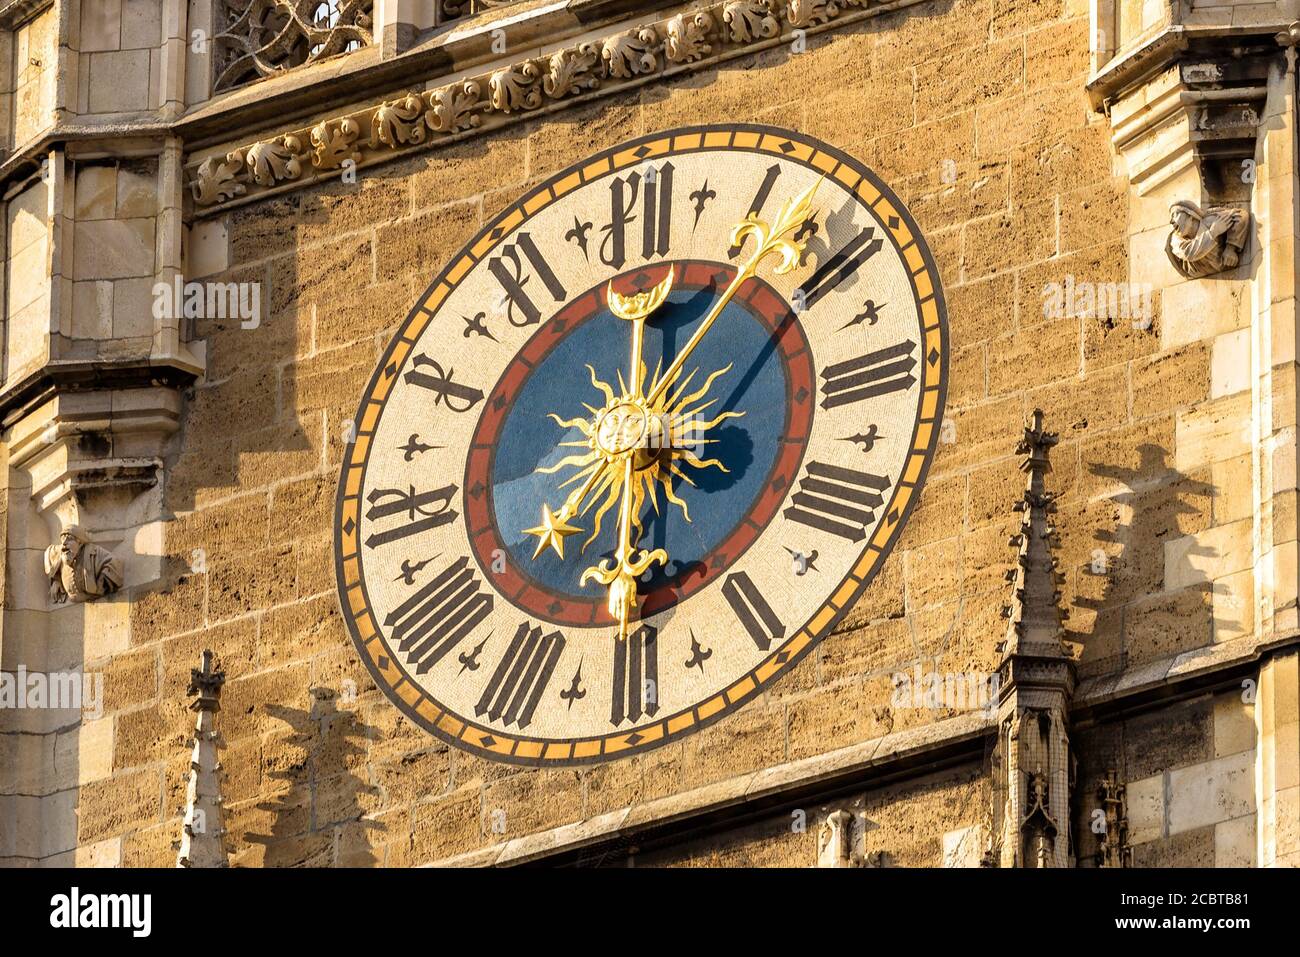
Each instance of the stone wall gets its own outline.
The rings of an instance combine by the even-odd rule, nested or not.
[[[1253,474],[1247,280],[1184,282],[1163,257],[1167,201],[1132,199],[1106,118],[1087,99],[1090,12],[1080,0],[936,0],[811,37],[807,53],[780,47],[362,171],[356,184],[337,182],[273,196],[189,225],[184,274],[191,279],[262,284],[261,322],[201,321],[192,332],[206,361],[166,464],[163,582],[130,592],[123,643],[84,663],[106,674],[106,717],[81,737],[74,860],[139,865],[173,864],[188,763],[185,687],[200,648],[214,648],[228,677],[221,712],[229,841],[238,865],[412,865],[452,858],[522,835],[714,786],[738,776],[957,717],[954,709],[895,706],[892,675],[904,671],[988,674],[996,668],[1021,473],[1014,449],[1026,416],[1040,406],[1061,436],[1048,484],[1060,495],[1062,594],[1083,680],[1112,677],[1254,632]],[[330,527],[337,475],[351,417],[386,339],[442,264],[492,216],[530,185],[582,155],[646,132],[723,118],[788,126],[820,137],[864,160],[901,196],[925,231],[946,287],[953,353],[945,434],[920,505],[882,573],[838,630],[763,699],[718,725],[644,756],[583,769],[533,771],[479,760],[415,730],[372,686],[337,613]],[[1256,747],[1230,691],[1080,734],[1082,775],[1116,770],[1126,782],[1140,863],[1240,863],[1254,809],[1239,789]],[[986,763],[861,791],[847,802],[864,823],[866,848],[887,865],[977,864],[991,802]],[[74,339],[94,314],[129,324],[138,306],[118,308],[161,263],[111,269],[101,259],[130,253],[121,241],[80,243],[102,207],[124,223],[133,179],[158,170],[96,160],[76,172],[78,250]],[[809,865],[815,858],[816,807],[804,832],[791,828],[790,808],[743,827],[646,854],[638,863]],[[127,41],[126,0],[116,31],[80,32],[81,56],[93,78],[97,57],[140,55]],[[1168,797],[1190,775],[1201,791]]]

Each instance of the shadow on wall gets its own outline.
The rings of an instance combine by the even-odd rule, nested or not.
[[[231,843],[233,865],[284,867],[371,866],[381,863],[374,852],[371,832],[385,829],[381,823],[364,819],[367,800],[379,790],[363,780],[367,738],[374,729],[360,723],[354,712],[338,710],[338,696],[333,690],[318,687],[310,690],[314,701],[308,711],[268,703],[266,712],[289,727],[283,765],[267,771],[265,776],[282,782],[275,797],[256,805],[257,810],[270,815],[270,834],[246,832]]]
[[[1102,464],[1085,466],[1095,478],[1120,484],[1123,490],[1095,504],[1110,511],[1093,533],[1094,548],[1078,570],[1075,607],[1093,612],[1090,626],[1069,636],[1084,643],[1079,677],[1116,673],[1130,666],[1209,644],[1213,640],[1211,584],[1198,582],[1195,570],[1216,557],[1216,552],[1189,539],[1167,568],[1168,544],[1202,530],[1208,523],[1214,486],[1171,468],[1168,450],[1149,442],[1138,446],[1139,462],[1136,467]]]

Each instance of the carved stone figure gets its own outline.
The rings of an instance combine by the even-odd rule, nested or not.
[[[1210,207],[1204,210],[1192,201],[1179,201],[1171,206],[1170,217],[1171,231],[1166,244],[1166,250],[1175,268],[1188,278],[1199,278],[1234,268],[1238,265],[1249,226],[1249,215],[1242,210],[1226,207]]]
[[[71,525],[61,532],[59,542],[48,547],[44,553],[44,569],[50,580],[50,598],[55,603],[90,601],[116,591],[122,586],[123,576],[120,562],[107,550],[91,542],[81,526]]]
[[[861,857],[853,852],[855,821],[853,814],[841,808],[828,814],[819,830],[817,846],[818,851],[817,868],[847,868],[864,866]]]

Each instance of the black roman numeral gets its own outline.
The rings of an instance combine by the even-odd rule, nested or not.
[[[760,213],[766,203],[781,172],[780,164],[775,164],[767,169],[763,180],[748,210],[748,215],[754,216]],[[743,249],[743,245],[733,245],[728,252],[729,259],[735,259]]]
[[[883,501],[880,492],[888,488],[889,480],[885,477],[847,468],[810,462],[795,494],[791,496],[791,505],[783,513],[787,519],[854,541],[860,541],[865,535],[865,528],[874,522],[874,509],[879,508]]]
[[[611,723],[617,726],[626,720],[637,721],[643,714],[653,717],[659,709],[659,698],[657,664],[657,628],[643,624],[624,639],[616,639],[613,676]]]
[[[468,558],[461,557],[386,617],[384,624],[393,628],[391,636],[399,651],[406,653],[408,663],[419,674],[424,674],[445,657],[467,635],[490,614],[494,606],[492,593],[480,591],[480,584],[468,565]]]
[[[454,484],[426,492],[417,492],[412,485],[405,491],[398,489],[375,489],[366,497],[371,506],[366,513],[366,519],[374,521],[403,513],[407,518],[407,523],[389,530],[372,534],[366,540],[366,546],[373,548],[452,522],[459,514],[449,506],[458,488]]]
[[[567,292],[528,233],[520,233],[513,244],[508,244],[503,247],[500,254],[489,261],[488,268],[502,288],[508,321],[517,328],[539,323],[541,312],[525,289],[533,277],[525,274],[524,264],[519,255],[521,251],[535,274],[540,278],[555,303],[567,300]],[[516,309],[522,318],[516,317]]]
[[[565,644],[565,637],[557,630],[543,636],[541,627],[524,622],[520,625],[475,707],[476,717],[486,715],[492,721],[501,721],[508,726],[515,722],[521,730],[530,724],[537,705],[552,675]]]
[[[406,373],[404,377],[407,383],[427,389],[435,393],[434,405],[443,404],[453,412],[468,412],[475,405],[483,399],[483,394],[479,389],[454,382],[454,370],[444,371],[441,365],[426,354],[419,354],[411,361],[416,368]],[[418,371],[423,368],[431,368],[432,372]]]
[[[828,366],[821,373],[823,398],[822,407],[828,409],[872,397],[908,389],[917,381],[910,371],[916,367],[915,343],[907,341],[859,357]]]
[[[779,640],[785,636],[785,626],[767,603],[746,572],[728,574],[722,588],[722,594],[757,647],[763,651],[767,650],[773,640]]]
[[[806,284],[795,290],[793,297],[796,306],[800,311],[809,309],[825,295],[859,270],[864,263],[883,247],[883,240],[874,237],[874,227],[866,227],[853,239],[817,269]]]
[[[633,212],[639,200],[642,206],[642,259],[649,259],[668,255],[670,244],[674,166],[669,162],[658,168],[651,167],[647,176],[635,171],[625,177],[616,177],[610,184],[611,214],[609,224],[602,227],[603,239],[600,252],[601,261],[613,268],[622,268],[626,261],[626,241],[627,227],[637,219]]]

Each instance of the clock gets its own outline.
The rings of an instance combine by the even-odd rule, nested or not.
[[[732,124],[660,132],[602,151],[547,179],[493,219],[435,278],[389,343],[361,399],[340,477],[336,508],[336,569],[341,605],[358,653],[384,694],[416,724],[459,747],[492,759],[541,766],[607,761],[660,746],[722,719],[764,692],[830,634],[884,564],[919,496],[940,434],[948,353],[946,313],[934,259],[901,201],[862,163],[804,134],[764,126]]]

